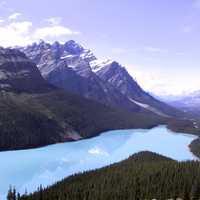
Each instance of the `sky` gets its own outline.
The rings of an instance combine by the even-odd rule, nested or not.
[[[145,90],[155,93],[157,95],[175,95],[186,94],[200,89],[200,53],[199,49],[200,43],[200,0],[96,0],[0,0],[0,45],[5,47],[18,45],[23,46],[42,39],[50,42],[57,41],[64,42],[72,39],[78,42],[87,48],[91,49],[99,59],[104,59],[109,58],[117,61],[128,69],[131,74]]]

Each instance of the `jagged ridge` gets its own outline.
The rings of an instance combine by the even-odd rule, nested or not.
[[[165,117],[176,116],[180,114],[177,110],[159,101],[143,90],[133,78],[129,74],[125,68],[115,61],[112,61],[100,63],[91,51],[84,48],[73,40],[71,40],[63,44],[56,42],[51,45],[42,41],[41,43],[22,48],[21,49],[30,59],[36,63],[44,78],[52,84],[56,86],[85,97],[113,107],[120,108],[135,112],[152,112],[160,116]]]

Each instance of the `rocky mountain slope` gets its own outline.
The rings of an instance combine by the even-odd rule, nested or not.
[[[36,92],[34,91],[40,92],[52,89],[42,77],[39,71],[31,61],[22,53],[17,50],[15,50],[0,48],[0,67],[1,65],[0,72],[0,86],[1,90],[8,91],[16,91]]]
[[[85,49],[74,41],[71,40],[63,44],[56,42],[51,45],[43,41],[38,44],[34,44],[20,49],[34,62],[36,63],[44,78],[50,83],[58,87],[87,98],[92,99],[106,105],[113,107],[126,109],[126,110],[135,112],[141,110],[151,112],[160,116],[165,117],[176,116],[178,115],[178,111],[167,105],[157,100],[143,90],[129,74],[125,68],[115,61],[107,63],[100,63],[90,50]]]
[[[136,110],[140,108],[134,105],[113,87],[104,83],[100,79],[99,77],[92,72],[89,62],[97,58],[93,55],[90,51],[85,49],[73,41],[69,41],[63,45],[56,42],[52,45],[48,44],[43,41],[40,43],[29,46],[23,50],[26,54],[32,61],[36,63],[44,78],[50,83],[58,87],[66,90],[73,93],[78,94],[87,98],[95,100],[107,105],[118,106],[122,106],[130,110]]]
[[[80,139],[94,136],[105,130],[127,128],[149,128],[165,121],[163,118],[157,116],[147,112],[140,112],[140,110],[134,113],[126,112],[119,109],[114,109],[77,95],[66,92],[49,84],[44,80],[36,66],[22,53],[17,50],[5,49],[1,48],[0,51],[0,133],[0,150],[18,149],[36,147],[54,143]]]
[[[110,84],[114,87],[130,100],[132,102],[133,102],[141,107],[142,107],[164,117],[171,116],[173,112],[176,113],[177,111],[170,106],[156,99],[148,93],[144,91],[132,77],[128,72],[125,67],[121,66],[118,62],[109,60],[101,62],[99,62],[95,60],[91,64],[93,72],[102,80]]]

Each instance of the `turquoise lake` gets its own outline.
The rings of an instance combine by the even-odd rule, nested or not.
[[[0,167],[0,199],[5,198],[5,194],[6,194],[10,185],[15,186],[18,191],[22,193],[26,190],[29,192],[36,190],[39,185],[47,186],[66,177],[75,173],[102,167],[125,159],[129,156],[137,152],[146,150],[158,153],[180,161],[197,159],[190,151],[188,146],[191,142],[193,140],[197,138],[196,136],[187,134],[175,133],[169,130],[164,126],[159,126],[155,128],[147,130],[142,129],[128,130],[118,130],[105,132],[98,136],[93,138],[72,142],[57,144],[35,149],[26,150],[10,151],[0,152],[0,158],[1,162]]]

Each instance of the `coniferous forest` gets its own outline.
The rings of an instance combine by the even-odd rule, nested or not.
[[[7,198],[9,200],[144,200],[157,199],[159,200],[172,199],[196,200],[200,199],[200,163],[196,161],[178,162],[157,154],[149,152],[142,152],[135,154],[126,160],[104,168],[71,176],[57,183],[50,187],[43,189],[39,187],[37,193],[21,195],[17,193],[15,189],[10,188]]]

